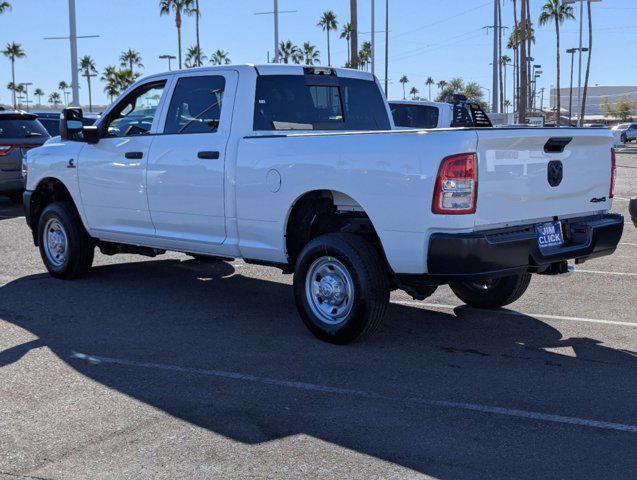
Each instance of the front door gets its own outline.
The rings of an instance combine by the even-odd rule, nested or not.
[[[134,90],[109,112],[100,127],[103,136],[98,143],[85,145],[80,154],[78,165],[78,175],[83,207],[91,233],[100,238],[126,241],[121,235],[154,235],[154,229],[149,212],[146,194],[146,167],[149,152],[153,139],[152,130],[158,119],[156,114],[167,80],[160,80],[147,83]]]
[[[237,72],[230,70],[212,74],[208,72],[185,74],[176,79],[168,108],[165,114],[161,134],[156,137],[151,147],[147,169],[148,203],[157,238],[180,242],[181,248],[192,248],[196,251],[206,251],[206,245],[223,243],[226,237],[224,203],[224,179],[225,153],[231,126],[233,102],[237,79]]]

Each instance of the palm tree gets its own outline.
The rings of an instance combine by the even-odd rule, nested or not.
[[[419,92],[417,88],[415,86],[411,88],[409,94],[412,95],[412,99],[415,100],[416,100],[416,97]]]
[[[510,64],[511,60],[509,56],[505,54],[506,55],[502,55],[500,60],[500,64],[503,68],[503,85],[502,98],[504,99],[503,103],[503,107],[506,102],[506,90],[507,86],[506,77],[507,70],[506,67]]]
[[[444,80],[440,80],[437,84],[438,89],[441,90],[447,85],[447,82]]]
[[[335,13],[330,10],[323,13],[321,19],[317,25],[322,28],[322,30],[327,32],[327,39],[328,61],[328,66],[331,66],[331,60],[330,37],[330,30],[334,30],[337,29],[338,24]]]
[[[182,46],[181,37],[182,15],[190,15],[192,12],[193,4],[194,0],[160,0],[160,16],[165,15],[169,15],[172,11],[175,15],[175,23],[178,35],[178,59],[179,69],[182,69]]]
[[[9,82],[7,85],[7,89],[11,92],[12,92],[13,97],[15,98],[15,95],[17,87],[15,83],[13,82]],[[16,109],[17,109],[17,105],[15,102],[13,108]]]
[[[58,89],[61,90],[64,96],[64,104],[66,105],[68,104],[68,100],[67,97],[68,93],[67,91],[69,87],[69,85],[64,81],[60,81],[58,85]]]
[[[409,81],[408,77],[406,75],[402,75],[399,81],[402,85],[403,89],[403,99],[406,99],[406,95],[405,90],[406,85]]]
[[[228,52],[221,50],[216,50],[212,55],[210,60],[213,65],[226,65],[231,63]]]
[[[129,50],[124,51],[120,56],[121,67],[126,68],[132,71],[134,66],[142,68],[145,66],[141,62],[142,59],[140,53],[131,49],[127,49]]]
[[[7,44],[5,50],[1,51],[3,55],[10,59],[11,63],[12,77],[12,82],[15,86],[15,60],[19,58],[25,58],[26,54],[19,43],[13,42]],[[13,92],[13,105],[16,109],[16,100],[15,89]]]
[[[50,94],[48,98],[48,102],[53,104],[55,108],[56,107],[61,103],[61,101],[59,93],[55,92],[54,92]]]
[[[14,87],[14,92],[18,94],[17,99],[18,97],[18,107],[22,107],[21,103],[22,99],[24,99],[25,88],[24,84],[20,84]],[[28,109],[28,103],[27,105],[27,111]]]
[[[0,1],[0,14],[5,13],[3,12],[11,10],[11,6],[8,1]]]
[[[592,21],[591,10],[591,2],[587,1],[588,29],[588,37],[589,41],[588,46],[587,67],[586,68],[585,80],[582,97],[581,113],[580,118],[582,123],[585,115],[587,93],[589,81],[591,59],[593,43]]]
[[[348,54],[347,52],[348,58],[347,63],[350,64],[351,62],[350,41],[351,41],[352,31],[351,23],[349,22],[348,22],[343,25],[340,35],[341,40],[342,39],[346,39],[348,46]]]
[[[429,92],[429,99],[431,102],[431,85],[433,85],[435,83],[433,78],[430,76],[426,78],[425,85],[428,86]]]
[[[88,55],[84,55],[80,60],[80,70],[82,74],[86,79],[88,88],[89,106],[89,112],[92,112],[92,98],[91,81],[91,77],[96,76],[98,72],[96,68],[95,61]]]
[[[100,79],[102,81],[106,83],[104,91],[109,97],[110,102],[112,103],[113,99],[118,93],[115,82],[115,79],[117,70],[115,66],[107,66],[104,70]]]
[[[303,45],[302,50],[306,65],[314,65],[320,63],[320,52],[316,48],[316,47],[309,42],[305,42]]]
[[[41,106],[41,102],[42,102],[41,98],[45,95],[45,92],[39,87],[34,90],[34,94],[37,98],[38,96],[38,106]]]
[[[361,49],[358,54],[360,65],[362,67],[367,71],[368,70],[368,66],[371,60],[372,50],[371,42],[367,41],[362,43],[363,44]]]
[[[302,54],[301,50],[289,40],[281,41],[279,45],[279,55],[284,64],[290,63],[291,60],[293,64],[299,62],[294,61],[299,58]]]
[[[185,64],[186,68],[190,68],[197,67],[201,65],[203,61],[207,60],[207,56],[201,51],[197,45],[195,45],[188,48],[185,59]]]
[[[201,14],[199,6],[199,0],[194,0],[194,6],[187,7],[188,14],[195,14],[196,30],[196,45],[197,51],[201,52],[199,26]],[[206,59],[204,55],[200,55],[193,59],[197,62],[194,66],[199,67],[203,65],[203,61]]]
[[[505,113],[508,113],[508,109],[511,105],[511,101],[507,99],[505,99],[504,104],[505,109]]]
[[[556,125],[560,125],[561,116],[560,83],[560,38],[559,27],[567,20],[574,19],[573,10],[572,6],[561,2],[561,0],[547,0],[543,7],[538,23],[542,26],[554,21],[556,32],[557,46],[556,50],[557,54],[557,69],[556,98],[557,102],[556,121]]]

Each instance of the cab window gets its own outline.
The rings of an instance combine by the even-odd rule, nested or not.
[[[166,81],[160,81],[147,84],[140,87],[132,92],[123,100],[109,113],[105,129],[107,137],[122,137],[146,135],[149,134],[165,85]]]
[[[174,90],[166,119],[164,134],[170,134],[212,133],[218,131],[226,78],[222,76],[197,76],[180,78]]]

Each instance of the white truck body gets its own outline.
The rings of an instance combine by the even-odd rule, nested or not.
[[[54,179],[65,186],[89,236],[95,241],[223,257],[238,257],[267,264],[294,265],[290,250],[289,223],[295,204],[313,192],[323,192],[331,199],[337,214],[365,215],[372,225],[392,276],[430,274],[431,254],[430,242],[433,235],[474,235],[484,231],[606,214],[610,208],[612,134],[606,130],[560,129],[463,129],[339,131],[327,130],[255,131],[255,103],[266,102],[254,96],[258,78],[282,75],[304,75],[303,66],[246,65],[206,68],[167,73],[146,78],[129,88],[102,116],[101,122],[109,122],[109,113],[141,86],[155,82],[165,82],[159,101],[145,134],[102,138],[96,143],[73,141],[52,142],[27,154],[27,215],[37,240],[36,194],[43,183]],[[193,77],[223,77],[225,84],[218,128],[214,133],[165,134],[170,101],[179,80]],[[469,152],[477,155],[477,194],[475,214],[433,214],[432,199],[442,159]],[[547,183],[547,164],[561,161],[564,177],[557,187]],[[335,76],[377,82],[369,73],[336,69]],[[545,150],[552,139],[569,139],[559,152]],[[216,158],[201,158],[201,152],[218,154]],[[387,117],[391,118],[387,102],[383,103]]]

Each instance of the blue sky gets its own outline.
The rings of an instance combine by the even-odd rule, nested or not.
[[[427,97],[424,79],[430,74],[436,81],[458,76],[491,88],[492,40],[481,28],[493,23],[493,0],[390,0],[390,97],[402,97],[402,87],[397,81],[403,73]],[[162,53],[177,54],[177,36],[173,17],[159,17],[158,0],[77,0],[79,35],[99,34],[99,38],[79,40],[79,55],[91,54],[101,72],[105,66],[118,63],[120,51],[131,48],[141,51],[145,75],[168,69],[165,61],[157,58]],[[18,61],[16,67],[17,82],[32,82],[49,93],[56,90],[59,80],[70,82],[69,42],[44,40],[46,36],[68,35],[67,0],[10,0],[14,9],[0,17],[0,46],[12,41],[21,43],[28,57]],[[208,57],[216,49],[227,50],[234,63],[265,62],[273,47],[272,17],[253,13],[272,10],[272,0],[200,0],[202,12],[201,27],[201,44]],[[637,64],[634,53],[637,40],[637,0],[604,0],[594,4],[594,50],[590,83],[604,85],[637,85]],[[280,34],[282,40],[289,39],[298,44],[309,41],[317,46],[325,63],[327,58],[326,36],[316,25],[323,11],[330,9],[336,13],[340,26],[349,20],[349,0],[279,0],[279,9],[297,11],[281,15]],[[544,75],[539,85],[548,88],[555,83],[555,36],[552,27],[537,27],[535,53],[536,62],[543,65]],[[10,80],[10,61],[0,57],[0,103],[8,103],[11,97],[6,85]],[[347,55],[346,42],[332,32],[332,64],[343,65]],[[563,26],[562,42],[563,50],[578,44],[578,22],[572,21]],[[359,0],[359,28],[361,32],[371,31],[370,10],[371,0]],[[194,18],[185,17],[182,32],[184,48],[195,43]],[[384,33],[377,33],[377,75],[381,77],[384,58]],[[384,31],[384,0],[377,0],[376,31]],[[512,0],[503,0],[503,25],[512,26]],[[570,62],[563,54],[562,71],[562,86],[567,86]],[[101,84],[93,88],[95,103],[106,103]],[[531,0],[532,17],[537,20],[543,0]],[[81,100],[87,102],[85,81],[81,79]],[[362,33],[361,41],[369,39],[369,33]]]

